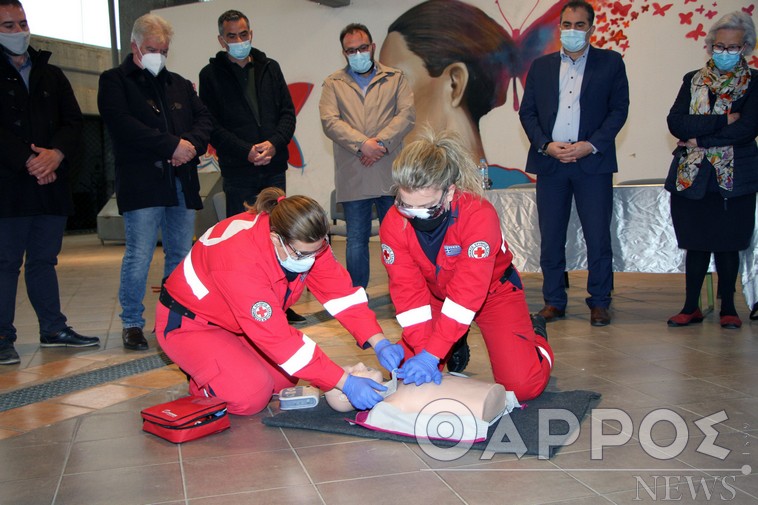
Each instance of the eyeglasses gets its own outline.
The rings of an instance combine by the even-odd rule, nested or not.
[[[740,53],[744,45],[733,45],[725,46],[722,44],[713,44],[712,49],[713,53],[722,54],[725,50],[729,54],[734,55]]]
[[[371,44],[364,44],[356,48],[348,48],[344,49],[344,52],[349,55],[354,55],[359,52],[364,53],[369,52],[371,48]]]
[[[401,201],[399,197],[396,198],[394,203],[400,213],[405,217],[411,219],[417,216],[417,212],[413,211],[426,210],[428,214],[428,219],[434,219],[444,213],[445,209],[445,204],[444,200],[449,190],[445,188],[438,203],[430,207],[422,208],[424,207],[415,207],[408,205]]]
[[[286,253],[288,247],[292,252],[293,252],[296,260],[300,260],[317,256],[323,252],[329,247],[329,242],[327,237],[323,238],[320,246],[317,250],[313,251],[299,251],[290,244],[285,243],[281,235],[277,235],[280,242]]]

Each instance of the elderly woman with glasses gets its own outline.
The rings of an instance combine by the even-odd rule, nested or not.
[[[377,393],[387,388],[369,379],[350,375],[328,358],[309,336],[288,324],[285,310],[298,300],[305,288],[351,333],[362,348],[373,347],[381,364],[391,371],[398,366],[403,356],[402,347],[387,340],[368,305],[365,289],[353,287],[349,274],[336,260],[327,241],[329,226],[325,210],[314,200],[305,196],[285,196],[280,188],[267,188],[260,193],[254,205],[249,211],[224,220],[209,229],[194,245],[189,254],[165,282],[156,311],[156,338],[164,351],[190,378],[189,393],[198,396],[213,396],[226,401],[230,413],[249,416],[265,408],[275,393],[303,379],[326,391],[338,386],[358,409],[370,408],[383,398]]]
[[[553,364],[553,353],[545,338],[534,332],[520,277],[512,263],[513,258],[501,233],[499,218],[493,206],[482,197],[481,185],[472,156],[451,133],[433,133],[426,131],[414,141],[406,145],[393,164],[393,180],[396,191],[395,205],[387,214],[380,229],[383,262],[389,275],[389,290],[402,330],[402,341],[406,360],[397,375],[407,384],[441,383],[440,367],[448,360],[452,346],[468,329],[472,321],[477,323],[488,351],[495,381],[515,393],[520,401],[537,397],[547,385]]]
[[[758,133],[758,72],[749,68],[745,57],[753,51],[757,39],[754,24],[749,14],[738,11],[724,16],[713,25],[705,40],[709,59],[704,67],[686,74],[675,102],[668,116],[669,130],[678,140],[665,186],[671,193],[671,213],[679,247],[686,250],[685,301],[682,310],[668,320],[668,326],[677,327],[702,322],[704,317],[698,306],[701,288],[713,252],[718,276],[718,293],[721,299],[720,326],[729,329],[739,329],[742,323],[736,311],[734,300],[735,285],[739,267],[739,251],[748,247],[755,225],[756,193],[758,189],[758,149],[755,139]]]

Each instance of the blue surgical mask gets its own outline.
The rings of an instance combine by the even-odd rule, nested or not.
[[[739,61],[741,57],[741,53],[734,54],[730,54],[726,51],[720,53],[713,53],[712,57],[715,65],[720,71],[727,72],[732,70],[736,66]]]
[[[0,43],[6,50],[8,52],[13,55],[21,55],[27,52],[30,40],[30,31],[22,31],[21,32],[7,33],[0,33]]]
[[[561,30],[560,35],[561,44],[566,52],[577,52],[584,48],[586,44],[587,32],[579,30],[568,29],[566,30]]]
[[[372,68],[373,62],[371,56],[371,50],[366,52],[358,52],[352,55],[348,55],[348,61],[350,66],[353,71],[359,74],[363,74],[367,72]]]
[[[247,58],[251,50],[251,40],[239,42],[237,43],[228,43],[228,54],[232,57],[236,59],[241,60]]]

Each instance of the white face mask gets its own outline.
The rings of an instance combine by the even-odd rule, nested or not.
[[[299,273],[303,273],[309,271],[315,263],[316,257],[315,255],[299,259],[291,257],[287,249],[287,248],[281,236],[278,236],[279,241],[285,253],[286,257],[284,260],[280,259],[277,251],[275,251],[278,260],[281,266],[290,272]]]
[[[5,33],[0,33],[0,43],[6,50],[8,52],[14,55],[22,55],[27,51],[29,44],[31,35],[29,31],[21,31],[23,32]]]
[[[149,71],[152,75],[157,76],[160,72],[165,66],[166,62],[166,56],[160,53],[152,53],[142,54],[138,47],[138,51],[140,51],[141,57],[140,61],[143,67]]]

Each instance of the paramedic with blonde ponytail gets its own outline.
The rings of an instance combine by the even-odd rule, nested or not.
[[[325,211],[315,200],[305,196],[285,196],[280,188],[268,188],[261,191],[252,209],[217,223],[199,239],[185,259],[166,281],[157,307],[156,322],[157,341],[168,356],[190,376],[190,395],[217,397],[227,402],[230,414],[252,415],[265,408],[275,393],[303,379],[324,390],[339,387],[358,409],[370,408],[383,398],[377,393],[387,388],[371,380],[350,375],[334,362],[305,334],[288,324],[285,311],[298,300],[305,288],[351,333],[362,348],[373,347],[381,364],[390,370],[398,366],[403,354],[401,346],[390,342],[385,338],[373,312],[369,309],[365,289],[353,287],[349,274],[335,259],[327,239],[328,221]]]
[[[495,381],[515,393],[519,401],[529,400],[541,394],[548,382],[554,360],[552,351],[546,339],[534,332],[519,274],[512,264],[512,255],[502,235],[498,216],[494,208],[482,195],[481,185],[472,156],[451,133],[427,133],[405,146],[393,164],[393,180],[396,191],[395,207],[387,213],[380,229],[383,262],[389,275],[389,291],[396,310],[398,323],[403,327],[402,340],[406,360],[397,375],[407,383],[441,382],[440,367],[448,358],[453,345],[475,321],[479,327],[488,351]]]

